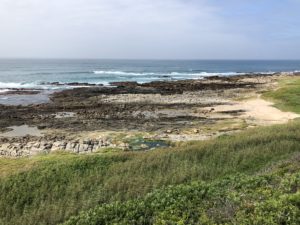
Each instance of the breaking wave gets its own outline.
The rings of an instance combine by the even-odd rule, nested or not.
[[[6,89],[17,88],[38,88],[38,84],[34,83],[28,83],[22,82],[18,83],[14,82],[0,82],[0,88]]]
[[[9,89],[0,89],[0,93],[4,93],[10,91]]]
[[[44,84],[40,83],[30,83],[22,82],[18,83],[14,82],[0,82],[0,92],[7,92],[11,90],[12,89],[41,89],[48,90],[53,89],[53,90],[58,88],[57,86]]]
[[[221,76],[230,76],[239,75],[243,75],[246,73],[231,72],[219,73],[199,72],[156,72],[135,72],[115,71],[103,71],[99,70],[101,71],[94,71],[94,74],[105,75],[109,75],[128,76],[197,76],[201,77],[214,76],[218,75]]]
[[[72,85],[67,83],[78,82],[83,84],[83,87],[85,83],[93,84],[98,84],[109,85],[110,82],[119,81],[136,81],[140,83],[150,82],[157,80],[172,80],[195,79],[200,79],[205,77],[216,76],[230,76],[250,74],[273,74],[276,72],[254,72],[250,73],[240,72],[207,72],[199,71],[177,72],[134,72],[106,70],[89,71],[88,74],[93,74],[92,76],[85,74],[84,76],[72,77],[69,78],[60,83],[59,81],[51,83],[50,81],[44,82],[37,81],[33,82],[0,82],[0,93],[4,93],[12,89],[36,89],[53,90],[73,87]],[[80,85],[75,85],[78,87]]]

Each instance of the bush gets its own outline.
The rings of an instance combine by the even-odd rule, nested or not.
[[[276,174],[272,174],[256,176],[246,176],[244,175],[232,176],[210,183],[196,182],[189,184],[173,186],[160,190],[154,192],[141,199],[128,201],[122,203],[118,202],[103,205],[82,213],[78,217],[73,217],[63,225],[98,225],[111,224],[150,225],[154,224],[158,225],[173,224],[262,224],[266,225],[281,224],[300,224],[300,191],[294,193],[290,191],[296,186],[299,190],[300,185],[296,181],[300,181],[300,168],[297,171],[292,173],[285,173],[284,176]]]

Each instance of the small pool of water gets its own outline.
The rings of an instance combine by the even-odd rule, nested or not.
[[[7,128],[12,130],[2,133],[0,133],[0,137],[21,137],[29,135],[32,136],[43,136],[43,135],[40,130],[36,127],[31,127],[27,125],[24,125],[20,126],[12,126]]]
[[[157,148],[163,148],[168,147],[171,145],[167,142],[162,140],[147,140],[142,138],[138,138],[130,141],[129,143],[131,150],[137,151],[142,150],[149,150]]]
[[[21,94],[11,94],[8,92],[1,93],[0,98],[0,104],[5,105],[20,105],[25,106],[33,104],[38,104],[47,103],[50,101],[49,96],[55,92],[54,90],[47,90],[43,91],[39,92],[41,93],[33,94],[26,94],[25,92]]]

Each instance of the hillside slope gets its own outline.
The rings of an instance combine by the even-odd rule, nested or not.
[[[194,197],[186,194],[213,188],[212,190],[216,189],[217,197],[221,199],[228,193],[244,194],[248,191],[253,191],[253,204],[266,194],[271,200],[287,193],[279,188],[281,182],[291,179],[298,179],[298,170],[279,181],[275,179],[278,185],[273,188],[276,193],[268,195],[269,187],[272,183],[252,188],[252,183],[259,182],[265,183],[264,179],[273,180],[265,177],[255,177],[257,173],[283,160],[287,160],[299,154],[300,128],[300,123],[296,121],[288,124],[263,128],[256,128],[231,136],[223,136],[217,139],[209,141],[184,143],[172,148],[139,153],[102,154],[86,155],[57,154],[19,160],[1,159],[0,164],[1,173],[0,184],[0,224],[56,224],[65,222],[72,216],[78,215],[80,211],[95,210],[95,221],[106,215],[107,210],[111,212],[111,216],[121,223],[136,220],[136,211],[140,211],[139,205],[157,198],[158,207],[167,208],[160,212],[166,216],[157,216],[158,211],[146,205],[149,211],[145,211],[145,224],[157,222],[157,224],[169,224],[162,221],[179,221],[178,224],[188,224],[190,220],[184,220],[186,215],[182,215],[178,212],[187,213],[187,218],[196,219],[191,215],[196,209],[195,216],[211,221],[210,213],[201,214],[197,205],[202,195],[195,196],[196,206],[185,212],[184,209],[190,207],[181,203],[190,198],[192,208]],[[215,203],[208,194],[203,210],[210,208],[216,216],[222,206]],[[239,212],[246,216],[257,211],[247,211],[246,205],[238,204]],[[114,217],[119,211],[112,210],[115,204],[120,205],[125,216]],[[240,185],[244,184],[251,187],[241,191],[231,187],[236,183]],[[170,185],[174,185],[171,189],[164,189],[153,194],[147,195],[155,190],[163,188]],[[296,205],[288,203],[287,207],[292,207],[292,213],[298,213]],[[294,191],[292,198],[297,198],[296,194],[299,186],[293,184]],[[86,221],[79,217],[70,221],[71,225],[77,221]],[[111,224],[115,221],[108,219],[106,224]],[[174,215],[175,220],[166,217]],[[91,215],[83,213],[83,217]],[[298,166],[299,161],[293,163]],[[174,192],[174,196],[167,197]],[[162,202],[165,197],[167,202]],[[230,176],[229,180],[224,178]],[[127,216],[132,213],[132,217]]]

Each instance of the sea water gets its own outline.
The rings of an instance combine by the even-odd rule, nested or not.
[[[66,83],[76,82],[107,85],[111,82],[122,81],[135,81],[141,83],[160,80],[200,79],[204,77],[217,75],[226,76],[230,76],[239,74],[256,73],[293,72],[300,70],[300,60],[287,60],[283,61],[277,60],[108,60],[86,59],[0,59],[0,92],[4,92],[12,88],[39,89],[59,89],[69,86],[49,85],[53,82]]]

